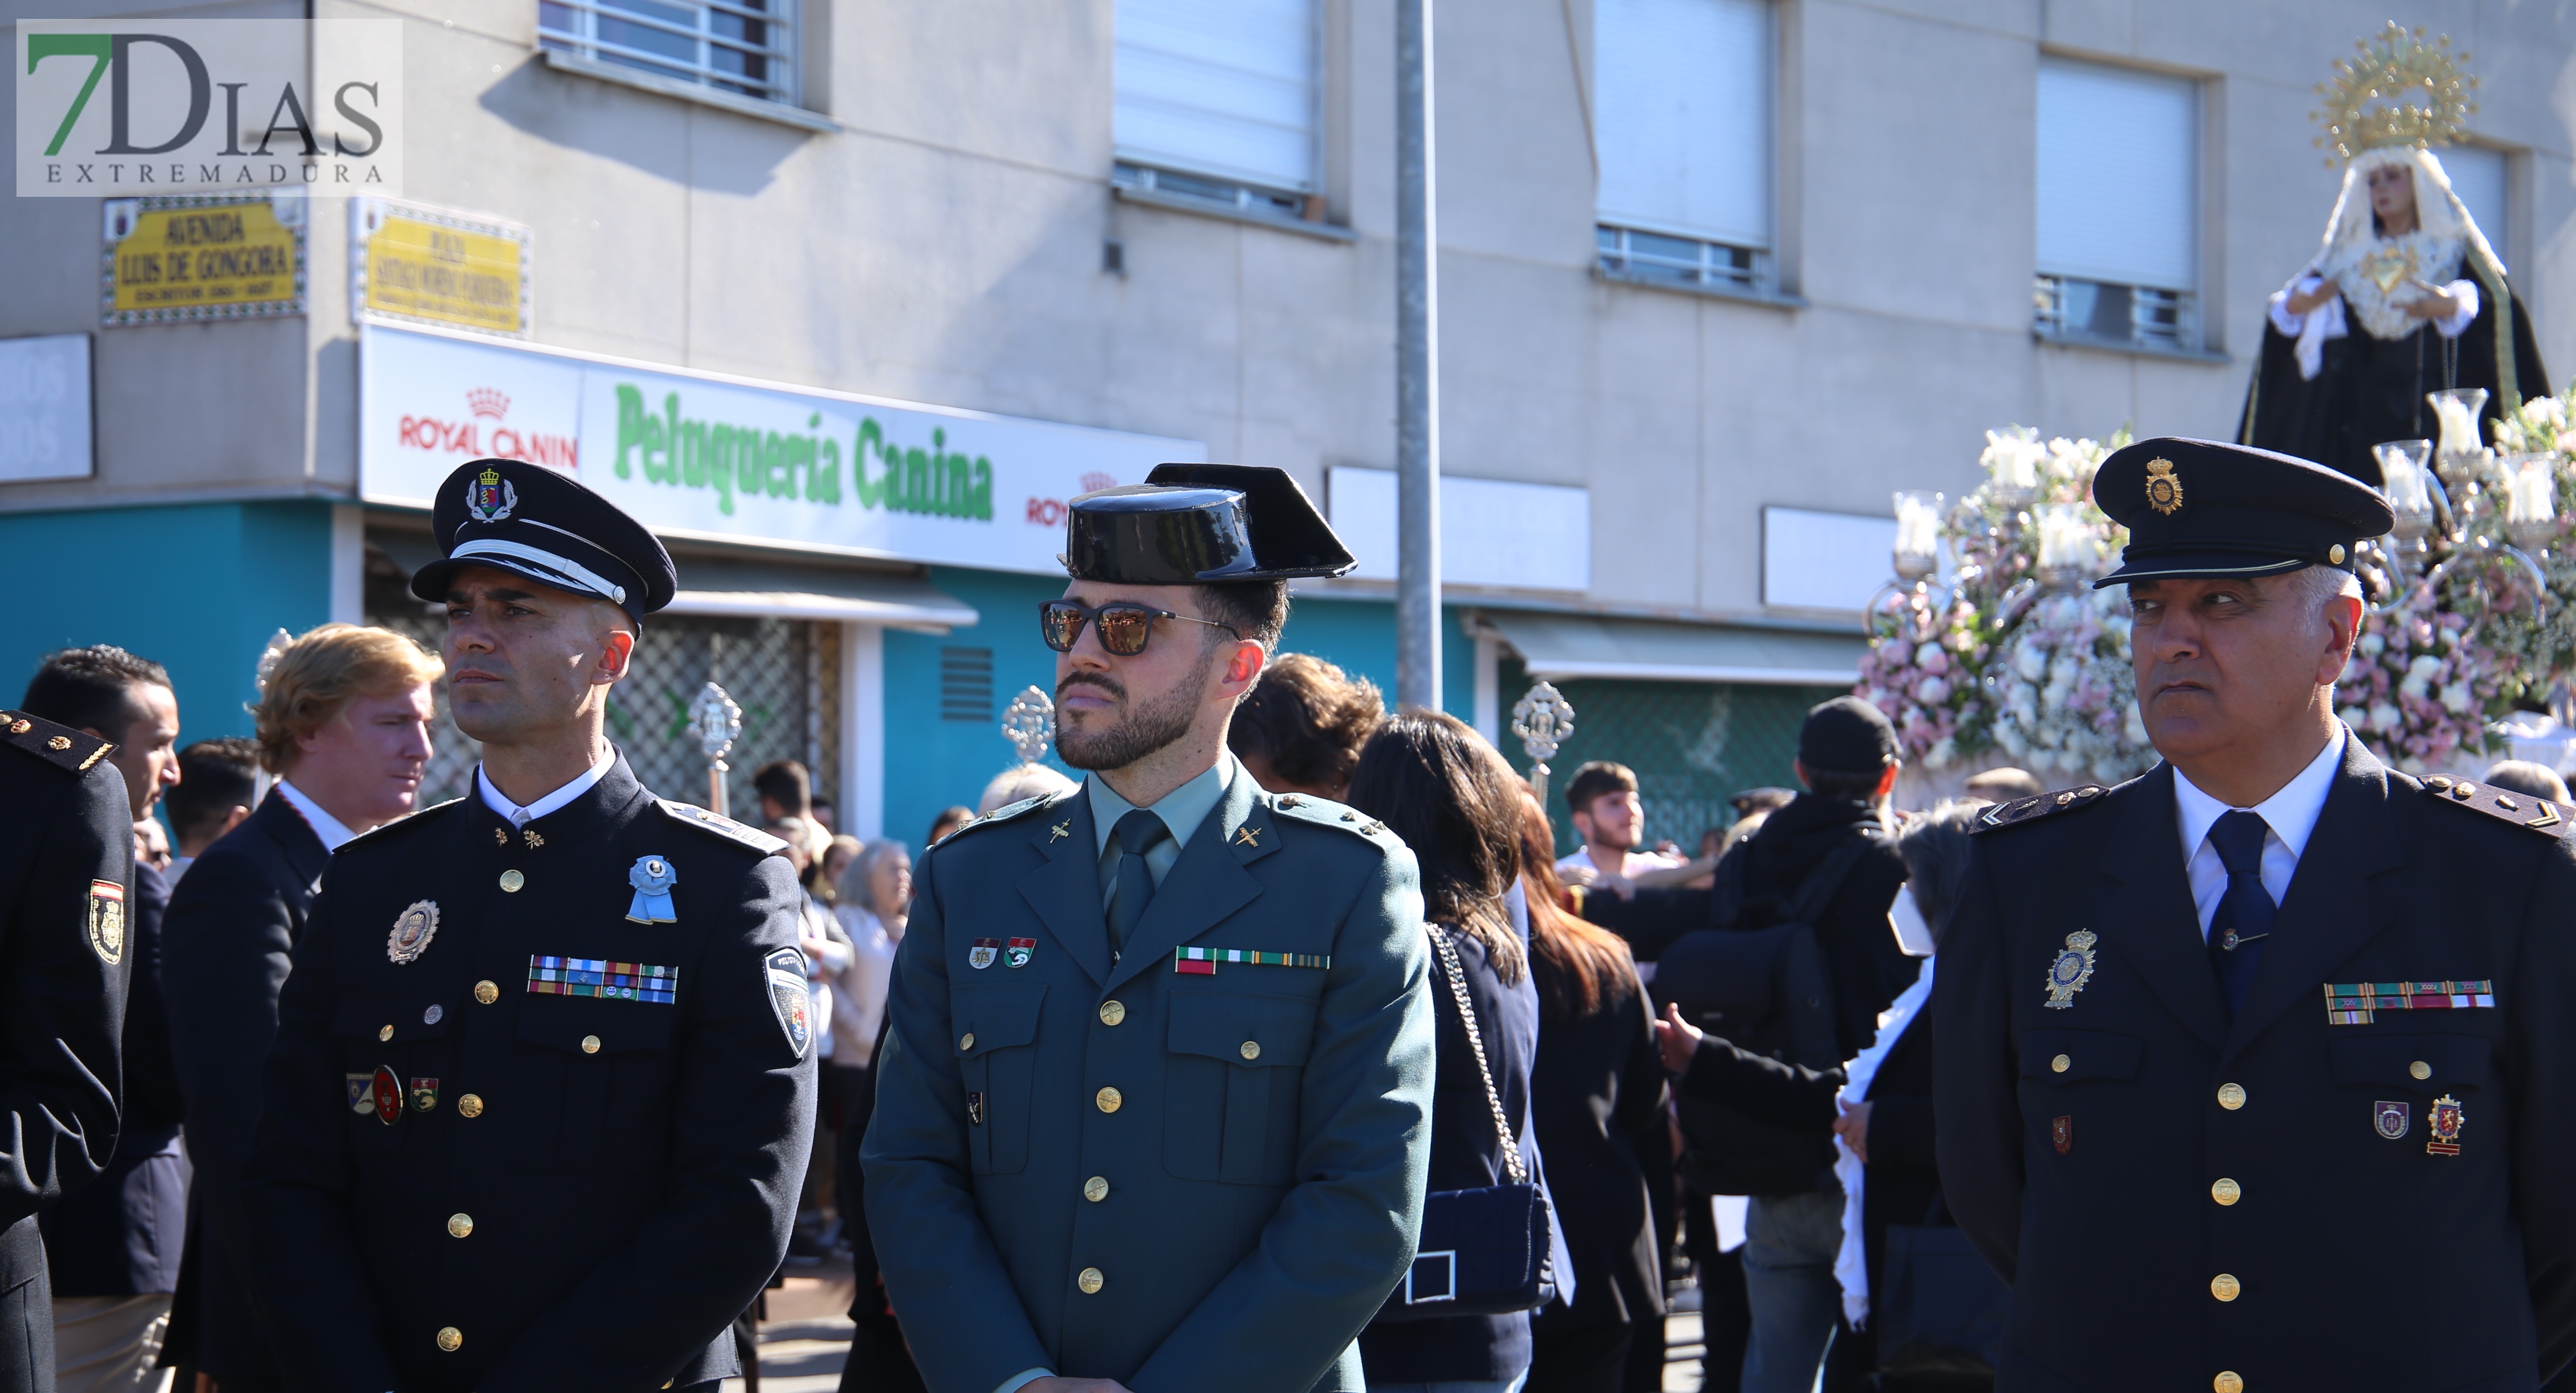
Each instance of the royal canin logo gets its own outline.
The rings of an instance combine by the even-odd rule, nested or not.
[[[482,386],[466,393],[469,408],[473,415],[497,421],[505,418],[510,404],[509,396],[496,389]]]
[[[478,387],[464,393],[469,415],[464,419],[443,419],[428,415],[402,415],[397,429],[400,446],[451,457],[474,458],[487,456],[524,460],[571,472],[578,472],[578,441],[571,437],[512,428],[497,424],[505,418],[512,401],[505,393],[493,387]]]
[[[1117,480],[1110,474],[1098,472],[1091,472],[1083,475],[1080,480],[1083,492],[1095,492],[1117,486]]]

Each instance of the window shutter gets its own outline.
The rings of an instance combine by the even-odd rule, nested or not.
[[[2197,288],[2198,88],[2193,81],[2087,64],[2043,59],[2037,80],[2037,272],[2094,281],[2184,291]]]
[[[2455,146],[2435,152],[2454,191],[2498,255],[2509,268],[2515,263],[2507,247],[2508,230],[2507,187],[2508,158],[2503,152],[2479,147]]]
[[[1114,137],[1120,159],[1298,192],[1315,190],[1317,27],[1314,0],[1116,0]]]
[[[1600,159],[1599,216],[1606,223],[1762,249],[1771,243],[1772,44],[1769,0],[1600,0],[1596,7],[1596,135]]]

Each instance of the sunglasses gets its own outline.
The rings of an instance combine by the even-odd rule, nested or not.
[[[1233,626],[1127,602],[1115,602],[1093,608],[1075,601],[1058,599],[1040,605],[1042,635],[1047,645],[1056,652],[1070,652],[1079,640],[1086,623],[1095,623],[1102,648],[1114,656],[1134,656],[1144,652],[1156,619],[1170,619],[1222,629],[1240,639],[1242,634]]]

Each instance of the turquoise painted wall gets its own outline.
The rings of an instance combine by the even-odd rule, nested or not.
[[[974,803],[986,782],[1013,762],[1014,754],[999,732],[1000,710],[1025,686],[1053,689],[1054,658],[1036,632],[1036,606],[1064,590],[1061,579],[933,567],[932,583],[978,610],[980,623],[940,636],[890,631],[885,636],[886,692],[886,834],[918,849],[931,820],[943,806]],[[1389,602],[1300,598],[1294,605],[1281,643],[1284,650],[1314,653],[1374,681],[1391,697],[1395,687],[1394,610]],[[941,648],[989,648],[993,666],[992,716],[974,721],[941,719]],[[1464,718],[1472,711],[1473,643],[1451,611],[1444,628],[1444,706]]]
[[[244,704],[256,698],[255,666],[268,638],[280,627],[298,633],[329,619],[330,506],[320,499],[0,514],[0,592],[13,598],[0,612],[0,702],[16,703],[43,654],[63,647],[112,642],[169,668],[181,710],[181,741],[252,733]]]

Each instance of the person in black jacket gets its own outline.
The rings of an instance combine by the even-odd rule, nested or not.
[[[277,1002],[313,896],[333,851],[351,837],[410,812],[429,751],[430,684],[441,667],[412,641],[389,631],[334,624],[307,633],[281,652],[254,711],[261,762],[280,779],[248,819],[212,844],[192,865],[174,894],[166,928],[167,1008],[180,1088],[188,1102],[188,1146],[195,1172],[187,1227],[188,1251],[173,1319],[170,1360],[210,1374],[229,1393],[263,1393],[283,1386],[267,1322],[248,1264],[250,1225],[239,1187],[260,1116],[262,1066],[275,1034]]]

